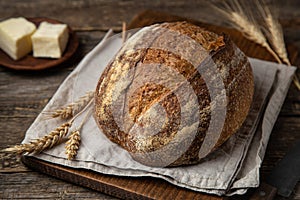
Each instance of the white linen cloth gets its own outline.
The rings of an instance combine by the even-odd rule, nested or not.
[[[91,115],[84,125],[81,132],[82,142],[76,159],[71,161],[66,159],[64,144],[59,145],[50,150],[46,151],[39,155],[32,155],[40,159],[69,167],[89,169],[100,173],[134,177],[145,176],[161,178],[175,185],[197,191],[221,195],[244,194],[249,187],[257,187],[259,184],[259,171],[265,152],[269,137],[287,93],[289,87],[296,68],[252,58],[249,58],[253,70],[255,82],[255,92],[253,104],[249,115],[242,128],[234,135],[219,149],[210,155],[202,162],[196,165],[168,168],[158,168],[145,166],[133,160],[128,153],[117,145],[109,141],[97,126],[95,121]],[[50,101],[43,110],[45,111],[54,110],[74,101],[85,94],[86,92],[95,90],[99,77],[109,61],[121,46],[122,42],[120,37],[108,37],[113,33],[109,31],[103,40],[85,57],[71,74],[66,78]],[[23,143],[28,142],[33,139],[41,137],[64,122],[59,119],[55,119],[45,120],[43,114],[40,114],[28,130]],[[73,127],[75,128],[79,126],[85,113],[75,120]]]

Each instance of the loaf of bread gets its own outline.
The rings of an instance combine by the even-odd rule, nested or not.
[[[142,29],[129,38],[103,72],[99,80],[95,93],[95,118],[101,130],[109,139],[129,152],[133,159],[145,165],[159,167],[187,165],[197,163],[221,145],[241,127],[249,111],[254,90],[253,74],[247,58],[226,35],[219,35],[186,22],[156,24]]]

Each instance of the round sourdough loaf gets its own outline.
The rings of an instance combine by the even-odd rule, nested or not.
[[[201,159],[217,148],[241,127],[249,111],[254,90],[253,74],[247,58],[226,35],[218,35],[202,28],[185,22],[175,22],[158,24],[143,28],[129,38],[103,72],[98,83],[95,94],[95,118],[101,130],[112,142],[116,143],[129,152],[133,159],[145,165],[161,167],[185,165],[198,163]]]

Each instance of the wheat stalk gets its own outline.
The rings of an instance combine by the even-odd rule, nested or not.
[[[7,148],[0,151],[0,152],[13,154],[17,154],[22,155],[22,154],[39,153],[47,149],[51,149],[54,146],[60,143],[63,138],[68,134],[69,130],[69,129],[72,125],[75,119],[80,115],[92,104],[93,100],[94,99],[90,99],[90,100],[83,109],[79,112],[69,121],[61,125],[54,130],[49,133],[41,138],[36,139],[28,143],[26,143]]]
[[[278,55],[287,65],[291,66],[290,60],[288,58],[287,52],[283,36],[283,32],[281,26],[278,21],[273,18],[271,13],[269,9],[267,8],[265,8],[267,16],[265,18],[266,23],[269,31],[266,32],[270,32],[267,35],[273,47]],[[296,73],[293,78],[293,81],[297,89],[300,90],[300,83]]]
[[[78,130],[74,131],[70,134],[70,135],[67,142],[66,143],[66,148],[65,146],[66,151],[65,152],[67,156],[68,160],[70,160],[74,159],[77,154],[78,148],[79,150],[80,142],[81,142],[80,131]]]
[[[67,142],[66,143],[65,150],[66,150],[65,152],[67,156],[68,160],[71,160],[75,158],[79,149],[81,141],[80,131],[82,128],[88,117],[89,116],[92,109],[90,109],[86,114],[80,125],[77,130],[73,131],[70,135]],[[91,102],[87,105],[88,108],[91,103]]]
[[[282,63],[281,58],[286,64],[291,65],[291,64],[288,58],[287,51],[285,45],[282,28],[279,22],[273,16],[270,10],[266,5],[262,6],[262,3],[258,0],[256,0],[256,5],[258,9],[259,13],[265,20],[266,26],[262,28],[258,25],[253,16],[253,12],[248,12],[247,14],[241,3],[237,0],[230,1],[223,1],[220,7],[213,5],[213,7],[225,16],[229,21],[231,25],[242,33],[245,37],[254,42],[262,46],[275,58],[278,63]],[[297,88],[300,90],[300,82],[295,74],[293,81]],[[272,44],[273,50],[269,44],[268,41]],[[269,40],[265,37],[267,36]]]
[[[29,143],[22,144],[7,148],[3,150],[2,151],[2,152],[19,154],[19,155],[33,153],[39,153],[47,149],[49,149],[58,144],[64,136],[65,137],[68,133],[69,129],[71,126],[73,122],[73,120],[69,121],[70,122],[65,123],[58,127],[57,128],[41,138],[37,139],[34,140]]]
[[[265,25],[263,29],[268,39],[278,56],[281,58],[283,62],[290,66],[291,66],[291,63],[288,57],[288,56],[284,40],[283,32],[282,27],[275,15],[274,12],[272,13],[268,6],[266,6],[265,2],[262,0],[261,1],[257,0],[256,2],[258,10],[260,11],[260,15],[261,15],[265,22]],[[300,83],[295,73],[293,80],[293,81],[298,90],[300,90]],[[278,63],[282,63],[281,61]]]
[[[281,26],[278,21],[275,21],[271,14],[268,14],[266,18],[265,17],[266,24],[267,22],[268,30],[271,32],[268,34],[266,34],[275,51],[278,55],[286,64],[291,65],[291,64],[288,58],[287,51],[286,49]]]
[[[238,0],[234,0],[230,1],[222,1],[222,4],[218,7],[214,5],[213,6],[213,7],[225,16],[229,21],[230,25],[234,28],[238,30],[248,39],[264,47],[276,60],[281,62],[280,59],[274,51],[270,46],[265,36],[261,30],[259,26],[254,19],[254,18],[250,12],[246,14],[241,4]]]
[[[76,101],[72,103],[71,103],[64,107],[53,111],[46,111],[43,113],[52,118],[56,118],[59,117],[62,119],[68,119],[72,117],[86,106],[94,96],[94,92],[90,91],[89,93],[88,91],[85,95],[81,97]]]
[[[289,60],[288,57],[283,35],[283,31],[281,25],[275,16],[275,12],[272,13],[271,11],[264,1],[265,0],[256,0],[255,2],[259,12],[258,12],[260,16],[264,19],[264,26],[261,28],[264,32],[275,51],[278,55],[286,64],[291,65]]]

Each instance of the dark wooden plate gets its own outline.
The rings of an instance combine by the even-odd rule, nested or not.
[[[9,57],[5,52],[0,49],[0,65],[9,68],[16,70],[41,70],[59,65],[67,60],[72,57],[72,56],[76,51],[78,47],[78,40],[74,31],[68,26],[69,36],[69,40],[66,48],[61,58],[57,59],[45,58],[34,58],[31,52],[30,54],[29,54],[19,60],[16,61]],[[59,24],[63,22],[61,22],[53,19],[45,18],[28,18],[26,19],[32,22],[38,27],[39,24],[44,21],[55,24]]]

